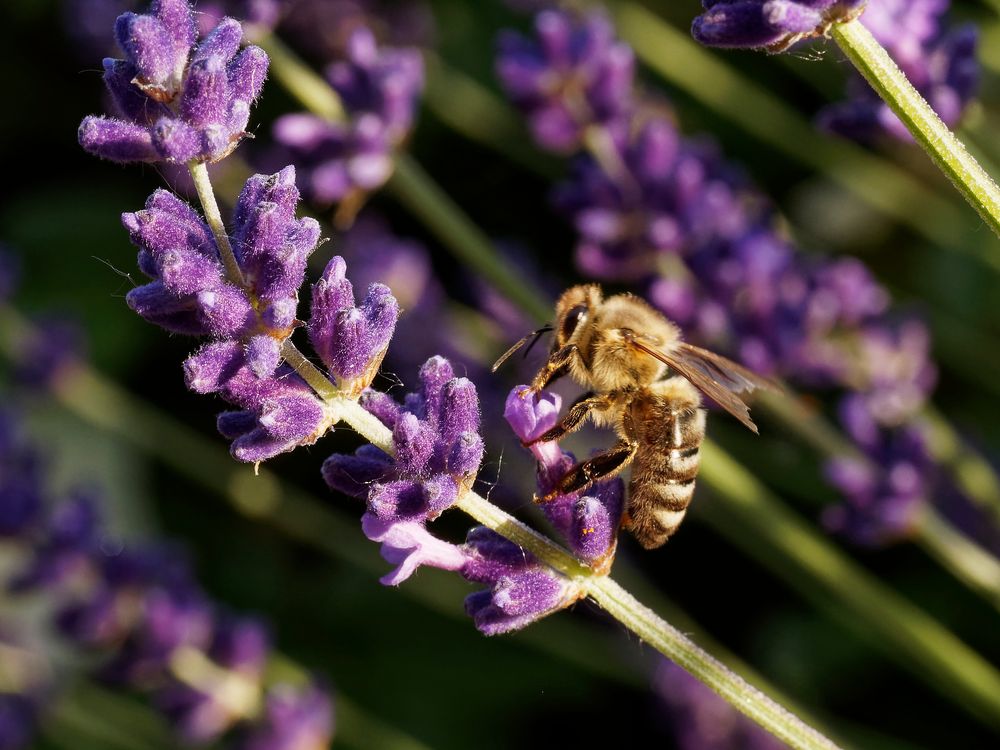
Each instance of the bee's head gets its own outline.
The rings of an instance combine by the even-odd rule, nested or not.
[[[557,302],[552,351],[557,351],[572,341],[574,336],[587,321],[600,305],[602,301],[601,289],[597,284],[575,286],[563,293]]]

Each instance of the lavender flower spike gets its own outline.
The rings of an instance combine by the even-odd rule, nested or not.
[[[825,35],[833,25],[852,20],[863,12],[867,0],[702,0],[706,11],[693,22],[692,33],[695,39],[706,46],[763,49],[773,53],[783,52],[800,40]]]
[[[433,357],[420,369],[420,389],[407,395],[401,405],[384,393],[366,390],[360,403],[392,431],[395,454],[394,458],[368,444],[351,455],[332,454],[323,465],[323,477],[332,488],[367,501],[367,510],[361,523],[367,537],[382,544],[382,556],[397,567],[381,581],[387,585],[398,585],[423,564],[450,570],[462,569],[467,556],[456,547],[437,539],[425,527],[453,505],[475,480],[484,451],[480,430],[479,400],[474,385],[465,378],[456,378],[449,362],[441,357]]]
[[[333,63],[327,70],[327,78],[342,100],[348,116],[347,123],[331,123],[310,114],[296,113],[279,118],[274,125],[275,138],[291,153],[291,159],[303,169],[305,189],[311,199],[326,204],[341,202],[347,206],[351,219],[367,194],[381,186],[392,174],[394,152],[409,135],[416,114],[418,98],[423,86],[423,63],[418,49],[378,47],[373,34],[367,28],[359,27],[352,32],[347,45],[347,59]]]
[[[82,121],[78,135],[81,145],[92,154],[118,162],[216,162],[231,153],[246,134],[251,104],[259,95],[267,73],[268,59],[260,48],[251,46],[239,51],[243,31],[238,21],[226,17],[198,42],[193,11],[186,0],[155,0],[147,14],[124,13],[116,21],[115,36],[126,59],[104,59],[104,79],[119,117],[89,116]]]
[[[360,306],[356,306],[352,286],[346,275],[346,262],[336,255],[328,264],[320,280],[313,286],[311,315],[307,328],[313,347],[337,382],[339,388],[356,398],[369,385],[377,372],[385,354],[399,315],[399,306],[388,287],[379,283],[369,285],[366,297]]]
[[[613,27],[607,18],[599,14],[592,14],[580,20],[565,12],[550,10],[538,14],[535,24],[536,41],[512,32],[505,32],[500,36],[496,68],[499,79],[514,103],[526,112],[534,138],[544,148],[561,152],[569,152],[581,147],[587,128],[594,126],[624,126],[633,105],[634,54],[628,46],[615,40]]]

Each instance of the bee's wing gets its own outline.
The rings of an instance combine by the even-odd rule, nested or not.
[[[632,343],[638,348],[667,365],[688,380],[706,395],[731,414],[752,431],[758,434],[758,429],[749,416],[749,408],[738,394],[759,389],[777,390],[778,386],[773,382],[722,356],[696,346],[682,342],[676,342],[668,353],[648,346],[633,337]]]

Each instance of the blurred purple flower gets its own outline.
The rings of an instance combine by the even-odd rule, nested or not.
[[[293,0],[285,10],[280,28],[282,37],[293,41],[296,48],[319,60],[327,61],[344,56],[352,34],[359,28],[370,29],[381,43],[394,47],[409,46],[428,47],[432,45],[434,33],[434,18],[429,5],[421,0],[407,0],[403,3],[396,0]]]
[[[126,59],[104,59],[104,80],[119,117],[89,116],[82,121],[78,134],[80,143],[89,153],[118,162],[160,162],[217,161],[230,154],[245,135],[251,106],[261,91],[268,68],[268,59],[261,49],[251,46],[239,51],[243,33],[238,21],[226,17],[199,42],[193,13],[186,0],[154,0],[147,14],[124,13],[116,19],[115,35]]]
[[[19,536],[33,528],[43,517],[43,499],[41,485],[43,470],[41,458],[36,450],[25,442],[19,433],[18,422],[12,413],[0,408],[0,538]]]
[[[312,201],[327,204],[344,201],[360,205],[363,196],[381,186],[392,173],[394,152],[408,136],[414,121],[418,99],[423,86],[423,62],[417,49],[378,47],[371,31],[360,26],[349,37],[345,59],[332,63],[326,70],[327,78],[340,97],[347,117],[346,121],[333,123],[314,115],[302,113],[287,115],[278,119],[274,126],[275,139],[284,146],[303,173],[306,192]]]
[[[4,586],[15,594],[30,592],[44,601],[49,630],[87,657],[75,660],[101,680],[151,695],[153,704],[163,711],[182,742],[211,742],[238,725],[247,736],[305,737],[303,727],[284,726],[283,734],[276,734],[270,698],[263,714],[265,666],[272,650],[265,629],[256,620],[223,615],[194,581],[185,557],[169,545],[122,544],[108,539],[94,497],[79,492],[33,515],[32,523],[6,524],[2,533],[19,541],[18,556],[10,561],[21,568],[5,577]],[[31,451],[11,438],[14,430],[6,417],[0,421],[0,522],[16,516],[16,502],[6,490],[14,480],[35,499],[46,494],[43,474],[32,469]],[[40,695],[26,689],[0,696],[0,747],[19,747],[29,740],[36,718]],[[308,684],[284,695],[302,697],[317,717],[325,712],[327,723],[315,722],[315,744],[281,744],[252,746],[316,750],[329,744],[331,700],[317,684]]]
[[[852,20],[864,11],[867,0],[701,0],[706,11],[693,22],[692,34],[697,41],[708,46],[764,49],[770,52],[781,52],[803,39],[825,35],[834,24]]]
[[[322,750],[329,747],[334,731],[334,713],[328,694],[318,686],[303,689],[279,684],[268,691],[263,719],[245,734],[235,746],[239,750]]]
[[[85,356],[85,339],[84,332],[77,320],[61,317],[49,317],[33,320],[34,328],[21,344],[16,356],[14,378],[20,384],[29,388],[46,389],[53,387],[72,369],[74,364]]]
[[[607,17],[595,13],[578,20],[560,11],[542,11],[535,18],[535,40],[513,32],[503,32],[499,38],[496,73],[511,100],[526,113],[535,140],[544,148],[560,152],[569,152],[580,148],[591,126],[614,128],[627,126],[627,116],[632,108],[632,88],[634,72],[634,57],[630,47],[615,40],[613,27]]]
[[[661,660],[654,676],[654,689],[667,706],[671,719],[671,724],[679,750],[781,750],[787,746],[738,712],[709,688],[672,662]]]
[[[975,95],[980,75],[977,59],[978,29],[971,24],[948,28],[944,20],[951,0],[870,0],[861,21],[886,49],[908,78],[948,126],[953,127],[958,124],[968,104]],[[853,75],[848,83],[848,100],[830,105],[820,112],[818,120],[821,127],[844,136],[862,141],[871,141],[886,135],[908,142],[914,140],[906,127],[861,76]]]
[[[582,145],[569,181],[558,187],[553,198],[578,231],[577,265],[585,275],[606,280],[629,281],[658,308],[680,325],[689,339],[731,354],[758,372],[817,387],[841,389],[857,395],[873,422],[886,431],[884,440],[908,445],[913,417],[928,398],[935,379],[926,329],[916,321],[895,323],[888,316],[889,295],[859,260],[804,257],[782,234],[768,201],[708,143],[683,139],[672,122],[636,97],[632,127]],[[877,471],[866,490],[870,502],[898,506],[898,494]],[[708,3],[716,21],[732,11],[759,13],[774,3]],[[559,473],[558,455],[553,447],[548,462]],[[925,483],[915,494],[927,498],[929,488]],[[932,35],[932,30],[917,28],[913,35]],[[809,5],[823,12],[823,2]],[[846,492],[849,502],[859,494]],[[858,442],[864,452],[872,446]],[[845,482],[833,482],[846,491]]]
[[[0,692],[0,750],[22,750],[31,746],[38,717],[39,706],[33,696],[17,693]]]
[[[828,462],[825,469],[828,480],[843,494],[845,502],[827,509],[823,516],[823,523],[831,530],[843,534],[859,544],[871,546],[884,545],[906,537],[913,531],[919,520],[919,514],[929,501],[935,478],[935,468],[921,429],[917,425],[906,424],[895,429],[888,429],[879,425],[862,395],[852,394],[845,397],[840,408],[841,422],[848,435],[860,448],[860,458],[844,457]]]

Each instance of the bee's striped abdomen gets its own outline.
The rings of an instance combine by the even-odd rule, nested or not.
[[[700,448],[705,432],[706,413],[700,406],[700,395],[686,380],[673,378],[656,384],[634,402],[632,409],[632,426],[639,448],[635,456],[629,490],[627,526],[645,548],[660,547],[680,524],[691,501],[700,464]]]

